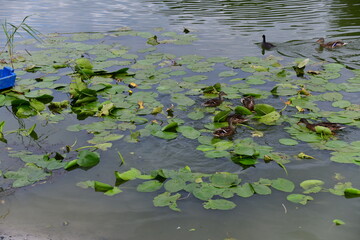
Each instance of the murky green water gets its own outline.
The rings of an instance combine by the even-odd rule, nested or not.
[[[130,144],[121,140],[115,142],[112,149],[101,154],[101,164],[87,171],[76,170],[52,178],[47,183],[21,189],[9,195],[1,197],[0,212],[0,235],[13,235],[15,239],[22,239],[29,233],[28,239],[160,239],[260,239],[332,240],[339,239],[355,240],[359,234],[360,204],[358,199],[346,199],[326,193],[316,194],[316,200],[305,206],[292,204],[286,200],[284,193],[276,192],[268,196],[258,196],[247,199],[241,197],[234,200],[239,206],[230,212],[203,210],[200,201],[192,197],[180,202],[182,213],[175,213],[166,208],[155,208],[151,201],[156,194],[136,193],[134,184],[130,184],[124,193],[111,197],[75,186],[76,182],[94,179],[105,182],[113,182],[113,170],[119,170],[118,150],[122,153],[128,167],[135,167],[143,171],[161,168],[177,169],[188,164],[195,171],[207,172],[224,171],[240,173],[243,179],[254,180],[260,178],[289,177],[297,183],[305,179],[320,179],[333,184],[333,174],[340,173],[358,188],[359,172],[358,166],[330,162],[328,153],[306,148],[308,153],[318,160],[293,162],[287,165],[289,176],[275,164],[259,164],[243,171],[241,167],[227,160],[205,158],[203,153],[195,150],[197,142],[192,140],[170,141],[161,140],[150,137],[139,144]],[[259,44],[262,34],[266,34],[269,40],[278,46],[275,50],[264,53],[285,57],[289,60],[300,57],[342,63],[352,68],[359,68],[360,51],[360,4],[355,1],[279,1],[144,1],[45,1],[11,1],[0,10],[0,16],[11,22],[20,21],[24,16],[33,14],[28,23],[44,33],[59,32],[103,32],[126,26],[142,31],[148,31],[156,27],[162,27],[168,30],[180,31],[185,27],[196,33],[200,39],[191,46],[171,47],[164,46],[163,50],[183,54],[195,53],[199,55],[237,58],[245,56],[263,56]],[[85,134],[59,131],[59,125],[51,125],[40,133],[47,137],[42,143],[45,149],[73,143],[77,140],[81,143],[86,138]],[[345,40],[351,43],[345,48],[330,50],[320,50],[315,42],[320,37]],[[359,130],[353,127],[345,131],[342,136],[346,142],[358,140]],[[16,128],[19,124],[3,109],[1,119],[11,120],[6,126],[10,129]],[[278,147],[279,151],[287,152],[287,147],[272,142],[272,137],[268,135],[263,141]],[[359,98],[354,94],[349,93],[344,97],[359,105]],[[344,220],[346,225],[335,227],[331,221],[336,218]],[[19,139],[14,139],[13,144],[30,146]],[[275,131],[276,138],[288,135],[281,131]],[[2,164],[9,164],[4,168],[8,169],[12,167],[3,155]],[[218,82],[215,73],[209,84]],[[67,123],[76,122],[76,119],[69,119]]]

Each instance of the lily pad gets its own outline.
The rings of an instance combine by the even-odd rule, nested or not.
[[[301,194],[291,194],[287,196],[287,200],[295,203],[299,203],[303,205],[306,205],[308,201],[314,200],[314,198],[310,196]]]
[[[236,204],[228,200],[222,199],[217,199],[213,200],[211,199],[203,205],[205,209],[209,209],[226,210],[230,210],[236,207]]]

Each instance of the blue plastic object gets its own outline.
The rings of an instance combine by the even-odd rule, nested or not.
[[[15,85],[16,74],[15,74],[13,69],[9,67],[5,67],[2,69],[0,69],[0,90],[12,87]]]

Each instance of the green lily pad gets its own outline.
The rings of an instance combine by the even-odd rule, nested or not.
[[[12,185],[15,188],[26,186],[45,179],[52,174],[46,173],[42,168],[38,167],[34,164],[27,164],[25,167],[21,168],[17,171],[8,171],[4,173],[4,177],[6,178],[15,180]]]
[[[351,198],[360,197],[360,189],[352,188],[348,188],[344,190],[344,194],[346,198]]]
[[[333,222],[335,225],[344,225],[345,223],[345,222],[339,219],[334,219]]]
[[[285,138],[281,138],[283,139],[279,139],[279,142],[284,145],[293,146],[298,144],[298,141],[294,140],[295,139]]]
[[[274,188],[281,191],[288,192],[292,192],[294,190],[295,186],[293,182],[289,180],[282,178],[277,178],[276,180],[272,180],[271,185]]]
[[[287,196],[287,200],[295,203],[299,203],[303,205],[306,205],[308,201],[314,200],[314,198],[313,197],[301,194],[291,194]]]
[[[137,191],[142,192],[153,192],[159,190],[163,185],[164,184],[156,180],[150,180],[152,181],[147,181],[142,183],[137,186]]]
[[[267,114],[260,117],[258,121],[261,123],[268,125],[272,125],[276,123],[276,121],[282,116],[276,111],[272,111],[274,112],[271,112]]]
[[[323,188],[324,182],[320,180],[306,180],[302,182],[301,181],[300,185],[305,191],[303,192],[307,194],[310,193],[315,193],[320,192]]]
[[[199,131],[190,126],[179,126],[177,129],[178,132],[182,133],[183,136],[190,139],[194,139],[198,138],[201,134]]]
[[[154,198],[153,202],[154,206],[158,207],[162,207],[167,206],[171,209],[175,211],[180,211],[180,210],[177,206],[176,202],[181,196],[182,195],[178,193],[174,195],[170,195],[172,194],[168,192],[163,192],[165,193],[160,194]]]
[[[222,199],[216,199],[214,200],[210,199],[209,201],[204,203],[204,205],[203,205],[205,209],[209,209],[226,210],[230,210],[236,207],[236,204],[228,200]]]

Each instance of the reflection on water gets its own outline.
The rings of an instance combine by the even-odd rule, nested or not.
[[[327,194],[316,196],[316,202],[305,207],[299,207],[288,203],[282,195],[274,193],[271,197],[254,197],[250,199],[236,199],[238,207],[232,212],[204,211],[199,201],[193,198],[181,202],[182,213],[178,214],[165,209],[154,208],[151,201],[155,195],[136,193],[133,189],[112,198],[76,187],[75,182],[92,179],[112,183],[114,177],[109,173],[120,166],[114,158],[119,150],[130,165],[145,171],[162,167],[176,169],[186,164],[191,166],[194,171],[225,171],[240,172],[240,167],[222,159],[206,159],[201,152],[194,150],[194,141],[155,141],[148,139],[141,142],[141,147],[121,142],[114,149],[103,154],[101,165],[88,171],[77,170],[55,179],[47,184],[21,190],[10,196],[0,206],[0,216],[8,214],[0,223],[0,234],[5,231],[16,231],[20,228],[31,233],[41,232],[58,237],[52,239],[125,239],[129,240],[148,239],[223,239],[227,238],[256,240],[265,238],[270,240],[289,239],[342,239],[353,240],[358,218],[352,209],[359,209],[359,202],[351,198],[344,207],[344,199]],[[360,43],[357,39],[360,35],[360,2],[350,0],[312,0],[234,1],[196,0],[191,1],[165,0],[81,0],[77,1],[67,0],[56,1],[46,0],[14,0],[7,3],[5,7],[0,8],[0,20],[6,19],[10,22],[20,22],[24,16],[33,14],[28,23],[44,33],[56,32],[106,31],[126,26],[142,31],[151,31],[155,27],[163,27],[167,30],[181,31],[184,26],[200,35],[200,41],[195,44],[196,54],[210,56],[225,56],[233,58],[261,55],[260,43],[262,34],[266,33],[268,40],[278,47],[265,53],[279,55],[292,59],[298,57],[344,63],[358,68]],[[315,178],[331,182],[331,173],[344,171],[347,179],[359,179],[357,168],[328,162],[328,156],[320,151],[309,150],[308,154],[327,161],[316,160],[305,163],[295,163],[288,169],[293,180],[298,182],[307,178]],[[285,172],[276,166],[261,164],[255,170],[243,171],[243,179],[277,176],[286,177]],[[320,37],[325,37],[329,40],[340,38],[349,42],[348,46],[336,50],[320,49],[315,42]],[[346,225],[336,229],[331,222],[335,218],[348,220]],[[73,133],[62,131],[61,139],[76,140]],[[48,142],[55,141],[59,136],[54,134]],[[271,136],[263,140],[272,143]],[[287,208],[285,213],[282,201]]]
[[[28,0],[14,1],[7,2],[5,8],[0,9],[0,20],[6,19],[10,22],[20,22],[25,15],[33,15],[28,20],[29,24],[44,33],[57,32],[109,31],[121,27],[128,26],[140,31],[148,31],[156,27],[163,27],[169,30],[181,31],[185,26],[200,35],[200,40],[197,46],[198,53],[211,56],[224,55],[231,57],[262,55],[258,44],[263,33],[267,35],[270,42],[274,42],[278,47],[271,54],[275,53],[289,57],[307,57],[326,60],[333,62],[342,62],[352,67],[359,66],[359,57],[360,43],[357,39],[360,35],[360,2],[351,0],[310,0],[298,1],[294,0],[250,1],[219,1],[215,0],[185,1],[169,0],[165,1],[151,0],[111,0],[97,1],[91,0],[73,1],[69,0],[55,1],[43,0],[35,2]],[[338,38],[351,42],[345,49],[327,50],[323,52],[316,51],[317,44],[314,43],[320,36],[333,40]]]

